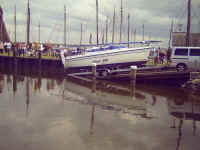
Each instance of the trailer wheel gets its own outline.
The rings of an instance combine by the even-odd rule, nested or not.
[[[181,63],[183,64],[179,64],[176,66],[176,70],[179,72],[187,71],[186,70],[187,68],[185,64]]]
[[[102,72],[102,76],[105,77],[109,76],[110,72],[110,71],[111,70],[107,69],[103,71]]]

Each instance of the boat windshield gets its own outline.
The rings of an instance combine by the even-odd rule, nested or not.
[[[92,48],[87,50],[87,52],[95,52],[99,51],[112,50],[116,49],[125,48],[125,46],[118,46],[110,45],[108,46],[102,47],[98,47]]]

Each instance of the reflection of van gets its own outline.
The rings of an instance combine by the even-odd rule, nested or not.
[[[172,50],[171,61],[171,65],[172,67],[176,67],[177,71],[184,71],[188,69],[191,70],[191,69],[194,70],[200,70],[200,47],[174,47]]]

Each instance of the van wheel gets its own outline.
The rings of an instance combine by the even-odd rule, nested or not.
[[[185,70],[187,69],[185,64],[179,64],[176,66],[176,70],[179,72],[187,71]]]

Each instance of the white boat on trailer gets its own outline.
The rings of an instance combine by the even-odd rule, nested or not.
[[[115,69],[120,69],[130,67],[131,65],[135,65],[139,67],[145,65],[148,60],[148,58],[150,51],[154,49],[154,47],[148,46],[138,47],[128,48],[123,46],[107,45],[107,46],[91,48],[80,53],[80,52],[76,55],[68,56],[63,53],[65,52],[61,52],[61,58],[65,69],[74,71],[79,72],[82,70],[87,70],[87,71],[91,70],[91,67],[94,62],[97,66],[97,72],[107,71]]]

